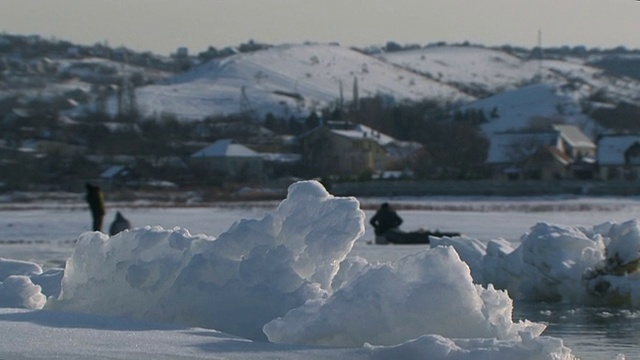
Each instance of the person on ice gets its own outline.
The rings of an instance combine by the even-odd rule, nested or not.
[[[109,235],[112,236],[117,234],[125,230],[128,230],[132,228],[131,222],[126,218],[122,215],[120,211],[117,211],[115,218],[111,224],[109,232]]]
[[[101,231],[102,229],[103,220],[105,213],[104,196],[101,188],[92,184],[87,182],[85,186],[86,186],[86,201],[88,202],[92,217],[93,221],[92,226],[93,231]]]
[[[402,218],[392,209],[388,203],[383,203],[380,208],[370,220],[369,222],[373,227],[375,232],[376,238],[376,244],[388,243],[384,236],[384,234],[391,230],[398,230],[398,228],[403,222]]]

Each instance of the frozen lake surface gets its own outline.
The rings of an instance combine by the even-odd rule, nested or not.
[[[393,198],[359,199],[368,219],[379,204],[386,201],[396,208],[404,220],[403,230],[425,228],[460,232],[467,236],[486,242],[492,239],[503,238],[515,244],[535,223],[544,222],[557,224],[590,226],[609,221],[621,222],[637,217],[640,210],[640,200],[633,198],[593,198],[568,197],[564,198]],[[91,218],[85,205],[80,202],[75,204],[35,203],[28,206],[0,205],[0,257],[30,261],[40,264],[44,267],[62,267],[66,259],[72,252],[75,241],[79,234],[89,230]],[[550,323],[544,335],[562,338],[573,353],[583,359],[612,359],[622,352],[628,359],[640,357],[640,348],[636,340],[640,335],[640,313],[635,309],[617,309],[567,308],[559,305],[539,304],[517,304],[514,317]],[[105,218],[105,230],[119,209],[136,227],[160,225],[165,228],[179,227],[188,229],[193,235],[201,233],[217,237],[239,219],[259,219],[277,206],[278,201],[230,206],[190,207],[143,207],[107,203],[108,212]],[[373,246],[366,243],[374,239],[372,229],[367,223],[365,235],[357,241],[352,253],[373,261],[390,261],[415,252],[427,246]]]

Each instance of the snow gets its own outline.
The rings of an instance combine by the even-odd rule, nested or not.
[[[184,120],[197,120],[214,115],[225,115],[238,113],[243,105],[248,110],[254,110],[261,119],[270,112],[277,116],[288,117],[304,117],[340,100],[342,92],[345,101],[351,101],[356,77],[359,97],[364,98],[379,95],[398,100],[419,100],[427,98],[453,102],[475,99],[446,84],[442,84],[391,64],[386,63],[353,50],[333,45],[316,44],[294,45],[286,44],[252,53],[237,54],[227,58],[212,60],[198,66],[184,74],[167,79],[161,83],[136,89],[136,98],[141,110],[146,114],[173,114]],[[116,109],[114,100],[112,108]]]
[[[553,131],[541,132],[509,133],[499,133],[493,134],[489,148],[486,162],[489,164],[507,164],[516,163],[528,158],[542,147],[557,146],[559,140],[560,134]]]
[[[591,124],[587,116],[582,113],[579,102],[558,90],[554,86],[546,84],[535,84],[522,87],[518,89],[506,92],[463,106],[462,111],[469,109],[477,109],[482,110],[489,120],[481,125],[481,129],[488,135],[499,132],[528,129],[531,125],[531,119],[537,117],[551,119],[561,119],[572,125]],[[491,113],[495,110],[497,114],[497,118],[491,118]],[[584,131],[591,132],[592,128],[587,127]]]
[[[256,152],[243,145],[235,143],[232,139],[221,139],[208,146],[192,154],[191,157],[222,157],[226,156],[233,157],[255,157],[260,156]]]
[[[549,58],[539,59],[537,54],[524,54],[514,55],[499,49],[475,46],[432,46],[416,50],[396,52],[380,55],[381,59],[426,75],[439,82],[475,92],[492,94],[507,93],[527,85],[543,83],[565,93],[570,98],[579,103],[597,90],[604,90],[614,98],[625,99],[632,102],[638,99],[639,82],[628,79],[607,76],[605,71],[589,65],[588,59],[568,57],[555,59]]]
[[[445,83],[454,84],[465,84],[469,86],[476,86],[484,91],[494,93],[513,89],[514,84],[522,84],[532,79],[538,73],[539,67],[538,62],[524,60],[499,50],[474,46],[435,46],[416,50],[388,53],[379,57],[392,63],[412,69]]]
[[[480,126],[489,137],[492,133],[523,129],[529,127],[531,118],[538,117],[561,120],[569,124],[577,125],[588,135],[594,137],[601,132],[596,122],[583,112],[583,105],[603,106],[593,102],[591,96],[599,91],[604,91],[609,98],[634,103],[638,100],[639,83],[626,78],[611,77],[603,70],[590,66],[586,60],[571,57],[559,59],[538,59],[534,56],[516,56],[500,50],[475,46],[435,46],[416,50],[397,52],[381,55],[381,59],[424,75],[441,83],[450,85],[476,96],[489,96],[476,101],[468,101],[460,110],[477,109],[483,110],[489,121]],[[490,118],[494,109],[498,112],[498,118]]]
[[[364,234],[365,215],[357,199],[331,196],[317,181],[302,181],[291,185],[287,198],[261,219],[240,219],[218,237],[191,234],[187,229],[144,226],[111,237],[99,232],[81,233],[65,268],[43,270],[38,264],[6,259],[0,262],[0,272],[3,276],[1,311],[3,342],[0,358],[21,354],[30,358],[44,358],[53,354],[66,358],[100,357],[121,358],[251,358],[257,356],[274,356],[285,359],[306,358],[418,358],[449,359],[574,358],[560,339],[541,336],[545,324],[512,320],[513,303],[507,292],[474,280],[471,274],[481,273],[486,284],[492,277],[487,249],[491,246],[493,257],[502,257],[502,263],[494,262],[495,275],[509,270],[508,284],[532,278],[541,270],[515,256],[525,252],[503,243],[501,248],[455,237],[433,245],[391,262],[372,262],[351,254],[355,242]],[[564,271],[580,245],[565,251],[561,244],[555,247],[566,257],[561,262],[553,251],[540,251],[536,262],[552,266],[540,281],[554,276],[561,280],[579,272]],[[586,240],[576,228],[565,235],[567,239],[579,238],[585,250],[617,227],[613,225],[594,230]],[[592,251],[591,257],[583,260],[580,269],[604,259],[603,252]],[[616,249],[623,253],[639,236],[626,236]],[[39,344],[23,349],[27,338]],[[625,235],[626,224],[616,232]],[[620,280],[617,288],[623,288],[625,280]]]
[[[636,143],[640,143],[640,136],[636,135],[624,135],[605,135],[599,140],[597,152],[598,152],[598,160],[600,165],[626,165],[625,156],[626,150]]]
[[[557,302],[579,305],[598,306],[614,306],[622,304],[635,307],[640,306],[640,274],[636,271],[640,257],[640,222],[636,218],[621,223],[608,222],[593,226],[569,226],[541,222],[533,226],[530,231],[524,234],[518,247],[514,249],[511,244],[501,239],[491,240],[484,249],[477,241],[462,238],[452,239],[436,239],[432,245],[449,245],[457,249],[461,257],[470,267],[475,281],[486,285],[491,284],[507,291],[514,300]]]

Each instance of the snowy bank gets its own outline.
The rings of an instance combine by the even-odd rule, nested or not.
[[[364,215],[356,199],[331,196],[318,182],[304,181],[291,185],[286,199],[271,213],[259,220],[240,220],[217,238],[204,235],[191,235],[186,229],[147,227],[126,231],[112,237],[96,232],[82,234],[64,270],[42,273],[38,266],[9,261],[0,263],[0,273],[5,274],[3,285],[10,283],[9,290],[2,291],[23,301],[0,303],[6,307],[21,307],[67,313],[82,313],[214,329],[259,342],[361,349],[367,358],[496,359],[524,358],[529,359],[572,359],[571,351],[558,339],[540,336],[546,325],[527,321],[512,321],[513,303],[507,292],[474,283],[472,274],[488,284],[491,277],[482,267],[493,255],[496,274],[508,267],[513,277],[503,280],[504,284],[518,284],[517,276],[524,273],[525,265],[518,267],[510,257],[523,252],[519,249],[506,253],[506,247],[490,252],[480,243],[460,238],[442,240],[452,243],[453,247],[434,247],[391,263],[370,263],[362,258],[348,256],[354,243],[364,232]],[[11,277],[21,279],[16,286]],[[58,279],[59,288],[50,285]]]
[[[519,246],[514,250],[507,241],[500,239],[492,240],[485,246],[476,240],[462,237],[433,239],[431,246],[448,245],[454,247],[466,263],[470,266],[475,282],[486,285],[490,284],[508,291],[511,297],[517,301],[542,302],[558,302],[584,306],[621,306],[640,307],[640,227],[640,220],[633,219],[622,223],[607,222],[592,227],[557,225],[542,222],[534,225],[521,239]]]

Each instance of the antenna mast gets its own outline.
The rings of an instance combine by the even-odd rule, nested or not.
[[[542,75],[542,63],[543,57],[542,38],[542,32],[539,28],[538,33],[538,78],[541,79]]]

